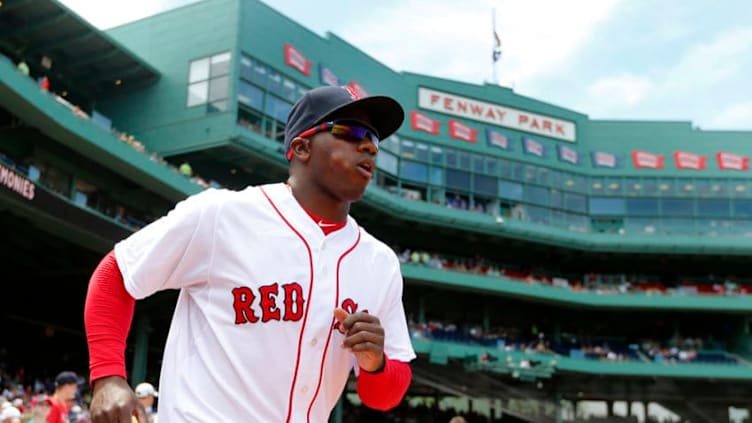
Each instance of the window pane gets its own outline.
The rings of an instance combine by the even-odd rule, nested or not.
[[[730,215],[730,211],[729,200],[725,199],[699,199],[698,202],[698,214],[703,216],[726,217]]]
[[[207,103],[206,102],[208,97],[208,82],[204,81],[188,85],[188,91],[187,106],[193,106]]]
[[[215,101],[208,104],[207,107],[207,111],[211,113],[212,112],[223,112],[228,110],[228,104],[227,100],[218,100],[220,101]]]
[[[476,193],[480,193],[492,196],[496,196],[498,187],[497,178],[485,175],[474,174],[474,190]]]
[[[473,157],[473,171],[479,173],[484,172],[484,158],[483,156],[474,154]]]
[[[431,149],[431,163],[436,164],[443,164],[443,150],[439,147],[432,146]]]
[[[281,94],[284,98],[293,102],[297,100],[298,91],[297,88],[297,84],[293,81],[283,77],[282,90]]]
[[[376,156],[376,164],[378,168],[384,171],[393,175],[397,175],[397,160],[396,156],[386,152],[382,151]]]
[[[240,74],[241,78],[244,78],[249,80],[252,79],[253,65],[253,60],[248,57],[244,56],[240,58]]]
[[[752,217],[752,200],[734,200],[734,215],[737,217]]]
[[[427,182],[427,165],[420,163],[414,162],[407,160],[401,160],[400,167],[400,177],[407,180],[419,182]]]
[[[461,152],[459,152],[459,167],[462,169],[467,170],[471,170],[471,158],[469,153]]]
[[[467,172],[450,169],[446,170],[446,183],[447,187],[465,190],[465,191],[469,191],[470,187],[470,174]]]
[[[268,78],[268,72],[267,68],[263,65],[257,62],[255,62],[253,66],[253,71],[251,74],[251,81],[257,84],[262,87],[266,87],[267,82]]]
[[[633,198],[627,200],[627,214],[631,215],[642,216],[658,216],[658,199],[645,199]]]
[[[683,199],[667,198],[662,200],[662,214],[668,216],[689,216],[693,215],[693,200],[689,199]]]
[[[227,98],[229,89],[229,77],[227,76],[209,80],[209,93],[208,98],[210,102]]]
[[[402,157],[411,159],[415,157],[415,143],[411,141],[403,139],[402,141],[401,148],[401,155]]]
[[[432,166],[430,169],[430,183],[434,185],[439,185],[444,186],[444,168],[440,167]]]
[[[496,176],[498,173],[498,161],[496,158],[492,157],[487,157],[486,160],[486,171],[488,174]]]
[[[626,212],[626,202],[624,199],[616,198],[590,198],[589,205],[591,215],[624,215]]]
[[[209,58],[205,58],[203,59],[195,60],[190,63],[189,74],[189,83],[191,83],[205,80],[209,78]]]
[[[428,147],[426,144],[421,143],[417,143],[416,145],[415,156],[416,159],[422,161],[428,161],[429,152]]]
[[[258,110],[262,110],[263,104],[263,91],[257,87],[242,81],[239,84],[238,101],[242,103]]]
[[[211,78],[219,76],[226,75],[229,73],[230,62],[231,56],[230,52],[226,52],[212,56],[210,63],[210,74]]]
[[[395,153],[399,153],[399,146],[400,140],[397,136],[393,135],[386,139],[387,140],[382,140],[379,145],[380,150],[384,150],[389,151]]]
[[[499,180],[499,196],[502,198],[514,200],[522,200],[523,190],[522,184],[517,183],[504,180]]]
[[[555,189],[551,189],[550,192],[550,203],[551,207],[558,208],[563,208],[564,206],[564,199],[563,195],[561,191]]]
[[[566,193],[565,200],[565,208],[571,211],[585,213],[587,212],[587,205],[586,196],[582,195],[570,193]]]
[[[446,162],[447,166],[456,167],[458,167],[458,161],[457,154],[456,150],[451,149],[447,149],[446,152]]]
[[[266,103],[265,108],[265,113],[282,122],[286,122],[288,117],[289,111],[292,105],[282,100],[270,95],[267,95]]]
[[[549,206],[549,192],[548,188],[536,186],[526,186],[524,193],[524,197],[525,201],[538,205],[545,206]]]
[[[273,92],[276,94],[280,94],[283,92],[282,85],[282,76],[275,71],[270,70],[268,76],[268,83],[267,87],[269,91]]]

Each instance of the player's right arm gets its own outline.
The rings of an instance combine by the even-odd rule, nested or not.
[[[180,289],[206,280],[208,265],[214,234],[214,223],[218,208],[220,194],[214,189],[196,195],[181,202],[165,216],[141,229],[117,244],[114,249],[103,258],[91,276],[85,303],[84,318],[90,363],[90,379],[93,390],[91,413],[93,423],[131,423],[131,415],[141,419],[146,415],[127,382],[125,366],[125,347],[134,312],[136,299],[143,298],[163,289]]]
[[[140,423],[147,423],[146,415],[142,406],[126,381],[125,361],[124,357],[125,345],[135,306],[135,299],[127,293],[123,285],[123,279],[112,251],[100,261],[91,277],[85,302],[84,319],[90,358],[90,378],[92,382],[93,394],[90,410],[92,423],[131,423],[132,416],[136,416]]]

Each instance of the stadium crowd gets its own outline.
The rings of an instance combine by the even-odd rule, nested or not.
[[[412,320],[408,322],[411,336],[415,339],[423,338],[489,347],[486,359],[494,361],[494,351],[556,354],[581,359],[613,361],[639,361],[671,364],[690,363],[740,364],[739,359],[727,352],[724,344],[716,340],[708,339],[704,340],[698,337],[676,337],[668,340],[642,339],[624,339],[618,340],[593,337],[580,337],[569,334],[564,334],[552,339],[534,325],[528,330],[524,331],[519,328],[492,328],[484,331],[479,325],[444,322],[434,320],[423,323],[417,323]],[[480,357],[483,362],[485,357]]]
[[[471,257],[454,257],[434,252],[393,246],[401,263],[417,265],[442,270],[496,277],[502,277],[530,284],[541,284],[563,288],[578,292],[593,292],[599,294],[621,294],[634,293],[672,295],[695,295],[699,294],[718,295],[742,295],[752,293],[752,285],[739,283],[733,275],[720,279],[711,275],[708,276],[708,282],[700,282],[688,279],[670,283],[654,281],[640,275],[587,273],[582,275],[558,275],[554,272],[541,268],[525,268],[507,263],[498,263],[479,256]]]

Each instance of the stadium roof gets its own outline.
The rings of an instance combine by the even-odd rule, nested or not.
[[[106,34],[93,26],[56,0],[7,0],[0,3],[0,50],[15,60],[25,59],[34,75],[46,74],[56,87],[64,86],[82,96],[95,98],[143,86],[155,81],[159,76],[159,72]]]

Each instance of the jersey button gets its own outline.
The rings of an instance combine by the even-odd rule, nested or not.
[[[303,386],[301,389],[301,393],[306,394],[308,390],[308,386]]]
[[[315,338],[311,340],[310,344],[313,348],[314,347],[317,345],[317,339]]]

